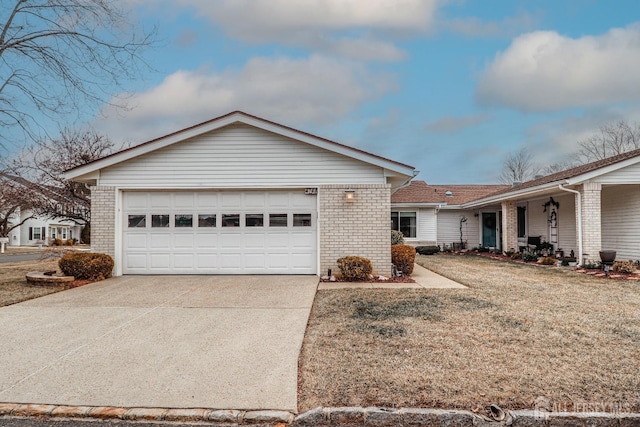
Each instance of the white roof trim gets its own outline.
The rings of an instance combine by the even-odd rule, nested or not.
[[[174,144],[224,127],[236,123],[241,123],[286,137],[367,163],[371,164],[407,177],[413,177],[414,168],[372,154],[299,131],[240,112],[235,112],[210,121],[139,145],[119,152],[95,162],[69,170],[64,175],[64,179],[72,179],[87,175],[114,165],[169,146]]]

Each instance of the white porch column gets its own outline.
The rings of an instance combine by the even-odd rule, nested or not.
[[[585,182],[579,190],[582,198],[582,215],[583,251],[589,260],[599,260],[599,251],[602,249],[601,244],[601,192],[602,188],[601,183]]]
[[[517,221],[517,201],[503,201],[501,205],[502,213],[502,251],[518,250]]]

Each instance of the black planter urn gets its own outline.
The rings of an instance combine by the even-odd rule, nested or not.
[[[603,250],[598,252],[601,260],[603,264],[611,264],[615,261],[616,255],[616,251],[610,250]]]

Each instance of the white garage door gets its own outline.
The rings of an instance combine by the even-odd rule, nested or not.
[[[317,274],[317,223],[316,195],[306,195],[304,190],[279,191],[159,192],[125,192],[123,203],[123,274]]]

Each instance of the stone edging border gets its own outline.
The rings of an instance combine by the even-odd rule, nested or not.
[[[287,411],[269,410],[244,411],[240,410],[221,410],[201,408],[176,409],[164,408],[141,408],[75,406],[36,404],[0,403],[0,417],[26,417],[79,418],[99,420],[155,421],[178,422],[201,422],[227,426],[298,426],[302,427],[347,425],[354,426],[379,426],[384,427],[407,426],[437,426],[480,427],[489,426],[536,427],[540,426],[549,427],[640,427],[640,413],[568,412],[548,412],[532,410],[506,411],[505,420],[499,421],[468,411],[414,408],[391,409],[374,407],[319,407],[297,415]]]

